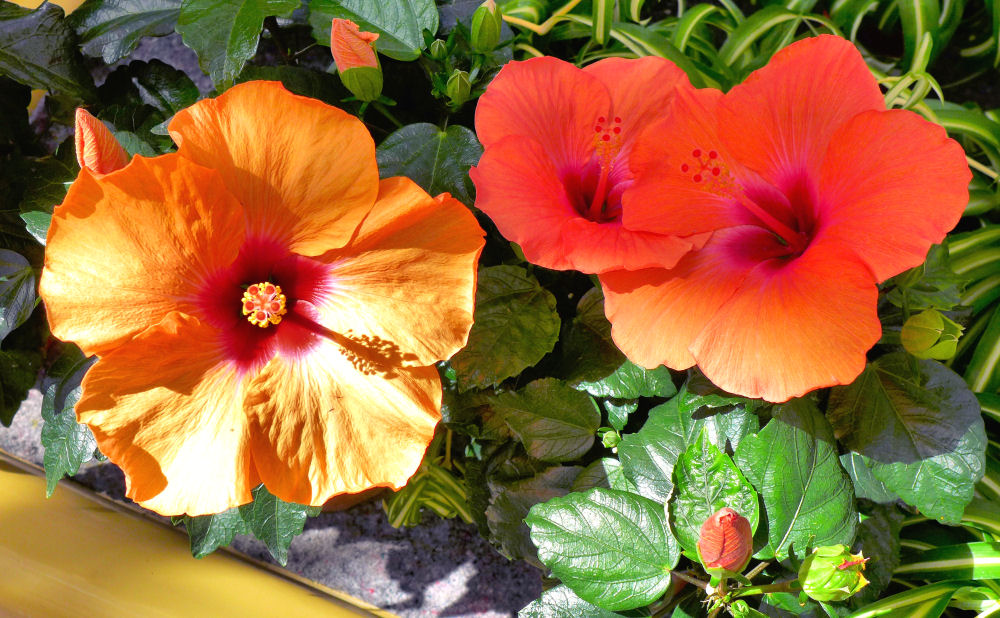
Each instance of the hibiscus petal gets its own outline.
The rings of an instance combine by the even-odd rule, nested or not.
[[[226,191],[216,172],[201,167],[173,154],[150,159],[137,156],[128,167],[100,179],[84,168],[61,204],[55,210],[49,232],[40,289],[53,334],[60,339],[77,343],[86,354],[101,354],[160,321],[171,310],[193,311],[191,296],[206,275],[233,262],[243,238],[243,211],[236,199]]]
[[[326,340],[301,359],[276,358],[268,364],[251,384],[245,406],[253,431],[252,447],[255,465],[268,489],[282,500],[319,506],[336,494],[359,492],[378,485],[400,489],[419,466],[440,415],[441,384],[435,367],[406,367],[378,365],[373,356],[347,358],[350,352]]]
[[[968,186],[971,176],[962,147],[947,135],[943,128],[907,111],[893,111],[863,113],[843,125],[836,133],[825,158],[820,183],[820,232],[841,241],[866,262],[879,282],[922,263],[931,244],[939,243],[958,222],[968,201]]]
[[[776,53],[766,66],[752,73],[745,81],[728,92],[720,103],[718,111],[719,133],[734,157],[787,194],[791,194],[803,175],[815,182],[818,177],[823,157],[834,133],[840,125],[861,112],[886,109],[881,92],[874,77],[853,44],[839,37],[824,35],[797,42]]]
[[[876,310],[878,292],[871,271],[841,243],[814,241],[804,254],[791,260],[764,260],[746,276],[736,293],[717,310],[690,348],[700,368],[711,381],[724,390],[744,396],[782,402],[818,388],[852,382],[865,367],[866,353],[880,338],[881,329]]]
[[[319,260],[330,264],[330,293],[320,306],[322,324],[338,333],[376,337],[393,343],[405,353],[415,355],[417,364],[426,365],[449,358],[465,344],[472,323],[477,260],[484,244],[483,232],[469,209],[446,194],[434,199],[409,179],[400,177],[381,181],[379,199],[348,246],[321,256]]]
[[[688,254],[672,270],[652,269],[632,272],[619,271],[602,274],[600,278],[605,297],[605,312],[612,325],[612,336],[616,344],[631,361],[647,368],[653,368],[662,364],[674,369],[685,369],[695,364],[695,358],[688,349],[716,311],[731,297],[743,279],[756,263],[744,255],[744,248],[768,237],[768,233],[756,227],[743,226],[719,231],[701,250]]]
[[[260,483],[251,461],[247,423],[242,405],[243,395],[240,379],[229,365],[222,362],[217,346],[213,345],[215,330],[184,314],[174,313],[101,358],[87,373],[82,383],[83,395],[76,407],[78,420],[91,426],[101,452],[125,471],[128,497],[162,515],[200,515],[216,513],[251,501],[251,489]]]
[[[503,138],[513,135],[527,136],[537,141],[560,174],[567,170],[575,170],[589,160],[594,149],[594,124],[600,117],[609,113],[610,99],[607,89],[597,78],[564,61],[549,56],[522,61],[509,62],[501,70],[478,101],[476,112],[476,132],[486,151]]]
[[[373,140],[359,119],[317,100],[290,94],[280,83],[256,81],[237,85],[215,99],[205,99],[176,114],[168,127],[181,155],[221,173],[224,184],[246,209],[250,232],[284,242],[294,253],[311,256],[345,245],[373,204],[379,188]]]

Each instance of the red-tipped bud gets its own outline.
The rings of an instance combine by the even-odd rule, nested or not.
[[[379,36],[377,33],[363,32],[355,22],[343,19],[333,19],[331,30],[331,49],[335,63],[343,83],[361,101],[373,101],[379,98],[383,83],[382,75],[374,45]]]
[[[127,153],[110,131],[101,121],[82,108],[77,108],[75,118],[75,143],[77,160],[81,168],[86,168],[95,174],[102,175],[118,170],[127,165],[129,158]]]
[[[752,554],[753,536],[749,521],[730,508],[726,507],[718,511],[706,520],[701,529],[697,546],[702,563],[706,569],[721,569],[739,574],[744,569]]]

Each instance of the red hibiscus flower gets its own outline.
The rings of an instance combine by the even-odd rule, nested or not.
[[[711,89],[678,91],[670,115],[651,125],[636,144],[630,159],[637,179],[623,201],[623,224],[628,228],[678,236],[715,232],[702,250],[688,254],[674,268],[615,272],[601,275],[614,339],[631,360],[644,366],[683,369],[697,364],[715,384],[733,393],[779,402],[821,387],[852,382],[865,366],[865,352],[880,338],[876,284],[922,262],[930,245],[940,241],[959,219],[968,198],[969,171],[962,148],[939,127],[908,111],[886,110],[879,87],[857,50],[842,38],[823,36],[798,42],[776,54],[769,64],[726,94]]]
[[[476,206],[489,215],[505,237],[519,244],[529,261],[548,268],[596,273],[612,270],[673,266],[684,253],[704,242],[706,235],[690,239],[624,228],[622,217],[622,197],[633,183],[629,162],[638,132],[663,113],[678,87],[689,85],[683,71],[662,58],[606,59],[581,69],[559,59],[544,57],[506,64],[478,102],[475,127],[485,150],[478,166],[469,172],[477,188]]]

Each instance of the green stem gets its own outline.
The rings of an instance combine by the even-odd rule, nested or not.
[[[690,576],[678,571],[672,571],[671,574],[689,583],[698,587],[703,590],[705,590],[707,586],[707,582],[698,579]]]
[[[750,586],[737,589],[732,594],[732,599],[759,594],[766,594],[774,592],[791,592],[798,591],[800,587],[797,580],[788,580],[790,581],[764,585]]]
[[[387,119],[394,124],[397,129],[402,128],[404,125],[381,103],[377,101],[373,101],[371,104],[372,107],[378,111]]]

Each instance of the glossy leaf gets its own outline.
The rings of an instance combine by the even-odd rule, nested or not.
[[[48,374],[57,379],[45,388],[41,411],[44,423],[41,433],[41,443],[45,450],[43,460],[47,484],[47,493],[50,497],[61,477],[75,475],[82,464],[91,459],[96,448],[96,441],[89,427],[77,422],[74,407],[81,395],[80,381],[93,360],[84,357],[76,347],[67,345],[63,354]]]
[[[597,487],[613,489],[637,493],[637,488],[626,476],[619,460],[609,457],[605,457],[595,461],[585,468],[575,479],[572,486],[572,491],[582,491]]]
[[[604,406],[607,413],[609,424],[614,428],[619,431],[623,430],[628,421],[628,417],[638,409],[638,403],[634,401],[617,402],[615,401],[605,401]]]
[[[480,269],[477,289],[474,322],[467,345],[450,360],[456,371],[460,390],[491,386],[517,374],[536,363],[553,348],[558,337],[561,321],[555,310],[556,304],[554,296],[523,268],[504,265]]]
[[[762,497],[768,524],[768,550],[780,560],[786,559],[794,544],[796,552],[804,551],[807,545],[816,546],[840,544],[850,545],[854,539],[858,517],[854,504],[854,495],[849,479],[840,466],[832,430],[824,417],[810,400],[798,399],[776,407],[771,420],[761,431],[742,440],[734,456],[736,463]]]
[[[253,502],[239,507],[239,512],[251,533],[265,544],[273,557],[282,565],[287,564],[288,552],[292,539],[303,531],[307,516],[316,516],[320,508],[285,502],[272,495],[262,484],[252,491]]]
[[[419,123],[405,126],[388,136],[377,149],[377,158],[381,177],[404,176],[409,177],[433,196],[446,192],[468,205],[473,203],[474,188],[468,176],[468,169],[477,163],[483,150],[474,133],[467,128],[459,125],[452,125],[443,131],[431,123]]]
[[[28,319],[33,311],[37,302],[35,287],[35,278],[33,269],[26,259],[18,253],[0,248],[0,341]]]
[[[977,580],[990,579],[1000,579],[1000,543],[980,542],[936,547],[908,557],[894,572],[894,576],[905,579],[928,580],[973,579]]]
[[[670,570],[677,564],[680,554],[676,540],[671,536],[662,505],[636,495],[616,490],[595,488],[582,493],[575,493],[534,506],[525,520],[531,528],[531,539],[538,548],[539,559],[565,584],[584,600],[609,610],[624,610],[643,606],[659,598],[668,588],[671,581]]]
[[[635,399],[639,397],[669,397],[675,395],[677,390],[673,382],[672,375],[667,367],[661,366],[649,371],[627,360],[616,371],[604,379],[594,382],[582,382],[576,387],[595,396],[622,399]]]
[[[173,32],[183,0],[91,0],[84,4],[68,18],[78,35],[82,51],[88,55],[102,57],[105,63],[111,64],[127,56],[133,52],[143,37],[168,35]]]
[[[315,39],[323,45],[329,45],[332,18],[348,19],[358,24],[361,30],[375,32],[380,35],[376,45],[377,51],[393,59],[407,61],[416,59],[424,46],[423,30],[428,30],[432,35],[436,33],[439,25],[439,16],[434,0],[397,0],[390,2],[374,2],[370,0],[311,0],[310,5],[310,21]]]
[[[233,540],[237,534],[250,534],[250,530],[242,516],[238,506],[216,514],[193,517],[187,516],[183,518],[185,527],[189,536],[191,553],[196,558],[201,558],[213,552],[220,547],[228,546]]]
[[[524,445],[528,455],[543,461],[562,462],[577,459],[590,449],[601,421],[600,412],[592,397],[573,389],[556,379],[546,378],[531,383],[517,392],[499,394],[493,408],[496,413]]]
[[[612,618],[642,616],[649,616],[649,611],[638,612],[634,610],[626,613],[620,613],[603,609],[583,600],[568,587],[564,585],[559,585],[542,593],[540,598],[530,603],[519,611],[518,618]]]

